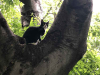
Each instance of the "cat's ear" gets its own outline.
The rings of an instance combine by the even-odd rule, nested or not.
[[[49,21],[46,23],[49,24]]]
[[[41,25],[39,26],[43,26],[43,19],[41,19]]]
[[[41,24],[43,21],[43,19],[41,19]]]

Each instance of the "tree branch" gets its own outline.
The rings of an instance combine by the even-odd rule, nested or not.
[[[0,24],[4,29],[8,35],[9,36],[14,36],[13,32],[12,32],[7,23],[7,22],[1,13],[0,11]]]

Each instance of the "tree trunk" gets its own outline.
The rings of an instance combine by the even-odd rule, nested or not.
[[[41,0],[19,0],[24,3],[23,7],[19,9],[21,10],[21,14],[22,15],[21,18],[22,27],[29,26],[32,15],[34,19],[34,17],[39,17],[38,20],[41,20],[43,18],[42,13],[43,13],[41,5]],[[34,16],[32,14],[33,12]]]
[[[92,10],[92,0],[64,0],[64,1],[59,11],[51,28],[43,41],[42,41],[37,45],[33,45],[27,44],[29,45],[24,44],[20,44],[20,39],[24,39],[22,38],[17,36],[12,33],[7,24],[5,19],[4,18],[0,12],[0,74],[3,75],[68,75],[68,74],[73,67],[82,57],[86,51],[87,47],[86,43],[88,32],[89,27],[91,18]]]

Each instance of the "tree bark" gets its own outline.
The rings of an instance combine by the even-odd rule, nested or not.
[[[20,39],[24,39],[22,38],[17,36],[12,33],[9,28],[3,16],[0,16],[0,74],[3,75],[68,75],[68,74],[73,67],[82,57],[86,51],[87,47],[86,43],[89,27],[91,18],[92,10],[92,0],[64,0],[64,1],[58,13],[52,26],[46,36],[44,40],[42,41],[37,45],[36,46],[28,44],[29,45],[24,44],[20,44]],[[0,15],[2,15],[1,12]],[[7,30],[8,28],[9,32]]]
[[[33,16],[33,19],[34,17],[38,17],[38,20],[41,20],[44,17],[42,16],[43,10],[42,11],[41,0],[19,0],[24,3],[23,7],[19,9],[21,10],[21,14],[22,16],[21,16],[21,23],[22,23],[22,27],[29,26],[31,18]],[[31,15],[33,13],[33,15]],[[34,15],[34,16],[33,16]]]

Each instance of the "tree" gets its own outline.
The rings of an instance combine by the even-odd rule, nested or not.
[[[36,46],[32,45],[20,44],[20,41],[21,43],[23,39],[24,43],[26,41],[22,38],[13,34],[4,18],[0,12],[0,60],[0,71],[1,75],[67,75],[69,72],[73,67],[82,57],[86,51],[87,47],[86,43],[88,31],[90,23],[92,11],[92,0],[70,0],[64,0],[64,1],[58,13],[52,26],[48,32],[44,40],[37,45]],[[21,38],[21,42],[20,40]]]
[[[39,0],[19,0],[24,3],[24,5],[21,9],[20,7],[21,11],[21,16],[22,14],[21,19],[22,27],[29,26],[31,18],[31,17],[35,18],[33,17],[39,17],[40,19],[39,20],[43,18],[42,13],[41,1]],[[33,14],[34,14],[34,15],[33,16]]]

